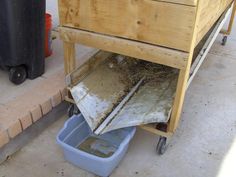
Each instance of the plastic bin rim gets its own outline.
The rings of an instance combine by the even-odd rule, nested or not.
[[[62,141],[61,141],[59,137],[62,133],[67,127],[69,122],[72,120],[82,116],[80,113],[79,115],[75,115],[68,119],[65,123],[63,127],[59,132],[56,138],[58,144],[62,146],[71,151],[75,151],[73,152],[78,153],[84,156],[86,155],[87,156],[97,160],[104,161],[104,162],[113,160],[122,150],[122,148],[118,148],[116,152],[111,156],[106,158],[99,157],[85,152],[77,149],[67,144]],[[127,145],[133,137],[136,131],[136,129],[134,126],[133,129],[129,135],[124,140],[119,146],[119,147],[123,146],[123,147]]]

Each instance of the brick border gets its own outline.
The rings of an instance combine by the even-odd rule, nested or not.
[[[8,127],[6,128],[2,128],[4,127],[0,125],[0,148],[1,148],[7,144],[11,139],[13,139],[20,134],[25,130],[38,121],[53,110],[53,109],[59,105],[65,100],[66,93],[66,88],[63,88],[56,92],[57,93],[51,96],[51,97],[35,106],[34,106],[30,109],[28,113],[27,112],[23,115],[19,116],[20,117],[15,120],[9,120]],[[10,112],[10,108],[6,108],[7,112]]]

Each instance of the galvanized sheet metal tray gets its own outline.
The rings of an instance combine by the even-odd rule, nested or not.
[[[126,127],[159,122],[168,122],[176,89],[178,74],[177,70],[164,66],[130,58],[118,55],[116,56],[113,55],[102,62],[92,71],[70,90],[76,104],[91,128],[96,134],[101,134],[113,130]]]

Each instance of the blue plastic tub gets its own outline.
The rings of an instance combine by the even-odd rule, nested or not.
[[[81,114],[78,116],[74,116],[68,120],[65,124],[63,128],[59,133],[57,137],[57,141],[64,151],[64,155],[66,160],[75,165],[83,169],[91,172],[97,175],[106,177],[110,175],[117,166],[124,156],[128,148],[129,144],[135,133],[136,129],[135,127],[131,127],[117,130],[98,136],[95,136],[91,131],[88,125]]]

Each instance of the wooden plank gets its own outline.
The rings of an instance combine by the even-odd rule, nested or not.
[[[199,11],[200,19],[201,19],[198,24],[197,29],[198,30],[197,35],[196,45],[198,44],[205,35],[219,18],[230,4],[234,0],[203,0],[205,1],[200,1],[199,7]]]
[[[185,70],[180,70],[180,74],[179,75],[177,87],[176,94],[173,106],[170,122],[168,126],[168,131],[174,133],[178,125],[182,111],[182,109],[186,92],[187,84],[186,86],[189,75],[189,69]]]
[[[125,39],[98,34],[81,30],[73,29],[72,28],[60,27],[59,32],[60,30],[60,36],[63,41],[68,42],[80,43],[85,45],[103,50],[121,54],[124,55],[149,61],[180,69],[184,69],[186,66],[188,58],[188,53],[161,47],[149,44],[133,41]]]
[[[63,43],[64,51],[64,65],[65,73],[66,75],[73,71],[76,67],[75,52],[75,44],[70,42],[65,42]]]
[[[164,132],[155,128],[155,124],[154,126],[151,124],[147,125],[143,125],[139,126],[140,128],[151,133],[155,134],[160,136],[167,137],[167,138],[172,136],[174,134],[171,132]]]
[[[230,11],[233,8],[230,8],[225,14],[221,16],[221,17],[215,26],[213,30],[199,53],[199,54],[193,63],[191,67],[190,73],[190,77],[188,83],[188,88],[199,69],[207,55],[209,51],[216,39],[220,31],[224,25],[228,17],[229,17]]]
[[[60,25],[99,33],[109,35],[126,38],[167,47],[189,52],[193,28],[194,26],[194,18],[196,11],[196,7],[158,1],[152,0],[141,0],[137,1],[131,0],[95,0],[97,1],[89,0],[59,0],[59,5]],[[170,0],[173,2],[177,2],[177,0]],[[193,2],[192,0],[187,2]]]
[[[199,13],[201,9],[200,5],[201,1],[203,4],[204,0],[200,0],[198,1],[197,12],[195,18],[195,27],[193,33],[190,52],[187,65],[185,69],[181,69],[179,75],[177,87],[176,94],[173,106],[171,117],[170,121],[168,125],[168,132],[170,132],[174,133],[178,125],[182,111],[183,105],[187,87],[188,80],[190,75],[190,70],[192,62],[195,45],[197,38],[198,31],[197,30],[197,26],[198,26],[200,21],[201,21],[200,17],[200,13]]]

